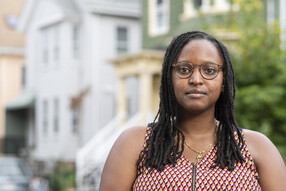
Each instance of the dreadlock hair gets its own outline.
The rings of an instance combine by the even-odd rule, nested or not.
[[[145,155],[143,166],[157,169],[157,170],[162,171],[167,164],[175,165],[177,161],[182,155],[184,148],[184,142],[185,138],[182,132],[178,126],[178,119],[177,102],[174,93],[171,75],[172,73],[172,64],[176,62],[178,56],[183,48],[190,40],[201,39],[207,40],[215,45],[223,60],[224,88],[215,105],[215,118],[220,122],[217,128],[217,150],[215,163],[212,167],[218,166],[223,169],[227,166],[228,170],[234,170],[235,163],[244,161],[241,152],[244,144],[242,136],[235,119],[234,114],[235,84],[235,80],[233,68],[227,48],[222,43],[212,36],[200,31],[193,31],[184,33],[174,38],[168,47],[165,54],[162,67],[162,73],[160,91],[160,102],[158,112],[153,122],[148,125],[152,128],[152,132],[143,151],[143,155],[139,159],[140,163]],[[236,131],[238,136],[238,144],[236,141],[234,135],[234,131]]]

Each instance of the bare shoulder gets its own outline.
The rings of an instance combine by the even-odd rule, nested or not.
[[[114,145],[114,147],[120,149],[118,150],[123,150],[123,151],[127,149],[128,151],[133,153],[138,157],[143,146],[145,138],[147,127],[139,126],[135,127],[134,127],[127,129],[121,133],[121,134],[116,141]]]
[[[125,130],[121,133],[115,142],[110,152],[109,156],[112,157],[112,153],[116,153],[116,158],[126,156],[123,154],[126,154],[128,158],[126,159],[137,159],[143,147],[147,127],[139,126],[135,127],[133,127]]]
[[[244,129],[243,131],[245,136],[247,146],[250,153],[254,161],[257,170],[259,175],[259,182],[261,186],[262,190],[281,191],[285,189],[286,185],[285,178],[286,180],[286,169],[285,164],[279,152],[275,146],[266,136],[261,133],[255,131],[249,130]]]
[[[245,129],[243,131],[245,137],[249,152],[250,152],[256,163],[259,162],[259,158],[263,157],[267,153],[271,153],[276,155],[280,155],[277,149],[274,144],[270,141],[268,137],[267,137],[263,134],[259,132]]]
[[[265,147],[270,148],[272,147],[274,149],[275,147],[271,141],[263,134],[259,132],[251,130],[245,129],[244,128],[243,132],[245,136],[246,142],[248,146],[248,148],[251,152],[251,154],[255,156],[260,154],[259,153],[263,150],[260,149],[263,148],[265,149]]]
[[[146,133],[147,127],[143,126],[137,126],[135,127],[129,128],[122,132],[118,139],[119,140],[131,141],[135,141],[135,144],[137,141],[140,145],[140,139],[142,144],[142,140],[144,142],[145,135]]]
[[[137,174],[137,164],[139,157],[139,155],[143,147],[147,127],[134,127],[123,131],[115,142],[107,158],[102,174],[100,186],[100,191],[107,190],[131,190],[132,186]]]

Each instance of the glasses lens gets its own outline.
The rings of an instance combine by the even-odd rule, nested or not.
[[[201,73],[203,77],[207,79],[211,79],[216,77],[219,71],[219,69],[217,65],[215,64],[208,63],[206,64],[202,64],[201,67]]]
[[[180,62],[182,63],[178,63],[176,66],[176,72],[179,77],[183,78],[187,78],[192,74],[193,70],[193,66],[189,63],[185,62]]]

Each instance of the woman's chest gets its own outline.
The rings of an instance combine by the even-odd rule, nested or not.
[[[220,169],[219,167],[211,168],[212,163],[206,159],[195,165],[183,156],[177,163],[176,166],[167,165],[164,170],[160,172],[156,170],[151,170],[144,168],[141,169],[138,176],[135,181],[133,186],[133,190],[176,190],[180,191],[187,190],[253,190],[261,190],[255,173],[247,163],[237,164],[236,168],[232,171],[225,169]]]

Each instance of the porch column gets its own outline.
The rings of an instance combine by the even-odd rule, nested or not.
[[[140,87],[139,93],[140,91],[139,102],[139,109],[142,115],[142,122],[146,122],[151,119],[149,119],[152,113],[152,82],[153,84],[152,78],[152,74],[147,72],[143,73],[141,73],[139,77],[140,82],[139,89]]]
[[[127,108],[126,93],[126,87],[125,78],[121,76],[119,77],[118,78],[117,83],[116,100],[117,115],[123,114],[124,116],[127,112]]]

